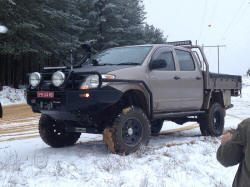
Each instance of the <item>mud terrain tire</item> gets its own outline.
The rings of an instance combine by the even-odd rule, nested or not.
[[[46,115],[42,115],[39,122],[39,132],[42,139],[45,143],[52,147],[57,148],[68,146],[70,146],[76,143],[76,142],[79,138],[81,134],[82,133],[77,133],[65,132],[64,128],[64,124],[60,123],[52,118]]]
[[[222,135],[224,130],[224,123],[225,111],[219,103],[215,103],[213,104],[212,104],[207,113],[199,118],[200,129],[203,136],[217,136],[215,137]]]
[[[155,120],[157,121],[153,121],[151,124],[151,134],[155,136],[158,135],[162,128],[164,121],[165,120]]]
[[[104,131],[103,135],[104,141],[108,146],[111,152],[123,155],[128,155],[128,154],[136,151],[141,145],[145,145],[149,142],[149,138],[151,133],[150,122],[144,112],[139,108],[132,106],[130,107],[124,108],[120,114],[114,119],[113,124],[111,127],[107,127]]]

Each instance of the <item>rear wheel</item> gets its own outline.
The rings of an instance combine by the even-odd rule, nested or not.
[[[158,135],[162,128],[164,121],[165,120],[155,120],[157,121],[153,121],[151,124],[151,134],[154,135]]]
[[[221,136],[224,130],[224,123],[225,111],[219,103],[215,103],[213,104],[212,104],[207,113],[199,118],[200,129],[203,136]]]
[[[108,146],[111,152],[120,154],[124,154],[126,155],[132,152],[135,152],[141,145],[145,145],[148,143],[150,134],[150,123],[147,117],[143,111],[139,108],[131,106],[122,110],[122,111],[115,119],[113,123],[112,127],[107,127],[104,131],[103,135],[104,141]]]
[[[66,132],[65,129],[65,125],[62,123],[58,121],[57,121],[50,117],[46,115],[42,115],[39,122],[39,132],[42,139],[45,143],[52,147],[57,148],[66,146],[70,146],[76,143],[76,142],[79,138],[81,134],[81,133],[70,132]]]

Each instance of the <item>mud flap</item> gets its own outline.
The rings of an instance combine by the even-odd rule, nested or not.
[[[133,106],[132,107],[128,107],[122,110],[122,112],[125,116],[129,111],[131,111]]]
[[[112,137],[114,130],[114,128],[108,127],[106,127],[103,133],[103,140],[108,146],[111,152],[115,154],[116,153],[115,148],[115,144],[113,139],[113,135]]]

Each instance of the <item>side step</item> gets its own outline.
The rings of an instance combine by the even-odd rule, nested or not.
[[[188,112],[178,112],[162,113],[155,113],[153,116],[154,119],[162,119],[167,118],[180,117],[195,116],[200,115],[198,114],[203,114],[206,112],[204,111],[190,111]]]

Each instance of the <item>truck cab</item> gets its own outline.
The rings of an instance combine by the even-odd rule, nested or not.
[[[196,110],[200,110],[202,106],[203,102],[203,79],[202,72],[200,66],[192,52],[188,49],[179,47],[166,46],[162,47],[157,47],[154,52],[149,63],[148,73],[149,77],[150,87],[155,96],[154,105],[154,111],[157,112],[182,111]],[[162,68],[157,67],[157,63],[159,64],[160,62],[166,64],[166,66]]]

